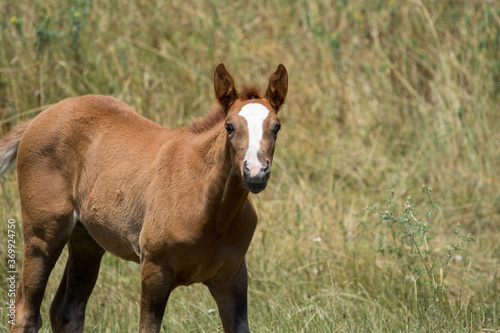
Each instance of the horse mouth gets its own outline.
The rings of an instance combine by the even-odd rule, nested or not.
[[[245,182],[245,186],[248,190],[254,194],[256,194],[262,192],[266,188],[267,184],[252,184]]]
[[[247,180],[245,180],[245,187],[251,192],[255,194],[259,193],[265,189],[267,185],[267,181],[255,183],[256,182],[250,182]]]

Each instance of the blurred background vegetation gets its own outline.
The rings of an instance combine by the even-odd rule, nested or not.
[[[92,93],[112,95],[132,105],[142,115],[168,127],[190,124],[191,118],[205,115],[214,105],[212,78],[214,67],[223,61],[239,85],[258,82],[264,90],[270,75],[280,62],[289,70],[289,95],[280,116],[283,126],[279,139],[269,188],[253,198],[261,219],[247,258],[250,273],[249,310],[251,328],[256,332],[494,332],[500,330],[500,100],[500,7],[496,0],[384,0],[208,1],[180,0],[162,1],[21,0],[0,2],[0,133],[1,137],[21,120],[29,118],[66,97]],[[86,332],[132,332],[138,330],[139,266],[105,255],[98,284],[87,308]],[[213,332],[221,329],[214,301],[201,285],[176,290],[171,297],[163,323],[167,332]],[[7,219],[15,218],[18,225],[18,267],[22,259],[19,202],[15,172],[2,177],[0,195],[1,259],[7,261]],[[44,331],[49,331],[48,309],[65,266],[64,252],[50,280],[43,306]],[[0,270],[1,302],[7,303],[5,270]],[[6,309],[0,307],[0,328],[7,328]]]

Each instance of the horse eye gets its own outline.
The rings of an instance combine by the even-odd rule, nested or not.
[[[228,124],[225,124],[225,127],[229,135],[230,134],[235,130],[232,125]]]
[[[282,125],[278,124],[274,127],[273,132],[276,134],[280,131],[281,127],[281,126]]]

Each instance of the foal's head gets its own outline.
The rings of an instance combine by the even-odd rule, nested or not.
[[[269,178],[276,139],[281,126],[277,114],[286,97],[288,84],[288,76],[285,67],[280,64],[270,79],[265,95],[261,97],[255,89],[248,90],[241,94],[236,91],[233,79],[222,63],[215,69],[214,80],[215,94],[225,113],[225,126],[227,133],[227,140],[234,169],[239,170],[246,188],[254,193],[258,193],[265,189]]]

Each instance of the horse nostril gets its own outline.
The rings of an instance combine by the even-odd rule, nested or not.
[[[247,161],[244,161],[243,167],[243,171],[245,175],[246,174],[248,175],[250,172],[250,170],[249,170]]]
[[[262,170],[263,173],[268,173],[270,169],[270,164],[268,159],[266,162],[266,165]]]

